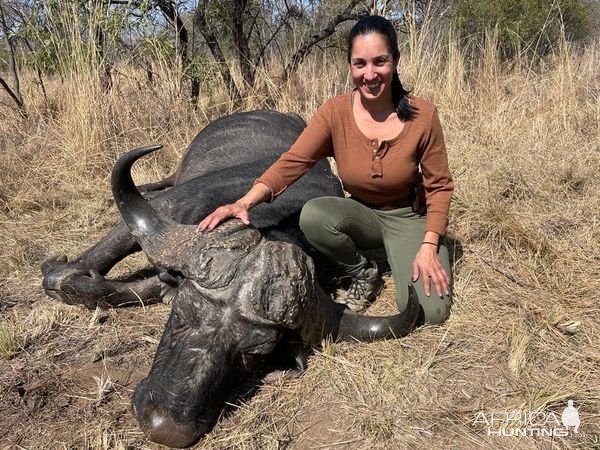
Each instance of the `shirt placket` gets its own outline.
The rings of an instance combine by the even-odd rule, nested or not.
[[[383,141],[378,145],[377,140],[371,140],[370,143],[372,153],[372,157],[371,178],[379,178],[383,177],[383,173],[382,160],[389,148],[389,141]]]

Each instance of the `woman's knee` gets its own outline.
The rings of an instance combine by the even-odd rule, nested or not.
[[[320,197],[312,199],[305,203],[301,211],[299,222],[299,225],[303,233],[308,237],[320,234],[321,230],[330,223],[333,217],[332,212],[336,208],[331,204],[340,199],[333,197]]]
[[[431,299],[431,297],[425,299],[421,304],[423,311],[423,324],[441,324],[447,319],[450,313],[451,305],[451,297],[445,295],[441,298]],[[432,296],[438,294],[431,294]]]
[[[420,312],[417,321],[417,325],[430,324],[441,324],[449,317],[452,302],[451,295],[438,296],[433,289],[429,297],[426,296],[420,280],[414,284],[420,306]],[[408,303],[408,288],[398,291],[397,287],[396,297],[396,301],[399,311],[403,311],[406,307]]]
[[[420,325],[427,323],[432,324],[439,324],[445,321],[449,315],[452,302],[452,282],[450,280],[450,295],[438,295],[432,282],[430,285],[430,296],[425,295],[424,280],[420,277],[417,281],[413,283],[421,308],[417,323]],[[393,256],[391,263],[396,287],[396,302],[400,311],[404,310],[408,302],[408,294],[409,296],[408,284],[411,280],[412,272],[412,264],[414,259],[413,252],[403,253],[394,252],[390,250],[388,253],[388,259],[391,253]],[[447,247],[443,244],[439,250],[439,256],[440,262],[452,280],[452,276],[449,260]],[[429,282],[428,278],[425,282]]]

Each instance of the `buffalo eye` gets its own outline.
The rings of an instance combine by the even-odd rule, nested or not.
[[[173,309],[172,314],[172,323],[170,335],[171,335],[171,345],[174,339],[178,338],[181,334],[187,331],[191,326],[183,320],[181,318],[177,313],[176,309]]]
[[[265,355],[256,354],[248,353],[242,353],[242,366],[244,370],[249,371],[253,371],[260,367],[264,365]]]

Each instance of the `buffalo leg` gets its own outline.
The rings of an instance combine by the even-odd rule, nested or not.
[[[156,270],[147,277],[139,274],[127,279],[117,280],[108,280],[104,276],[114,265],[128,255],[140,250],[139,246],[124,223],[120,223],[97,243],[71,262],[67,261],[66,257],[54,257],[47,260],[42,264],[43,281],[42,285],[47,295],[55,299],[68,304],[82,304],[89,308],[118,306],[159,301],[161,285]]]

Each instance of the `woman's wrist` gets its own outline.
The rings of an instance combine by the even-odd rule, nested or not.
[[[440,236],[436,232],[430,231],[425,232],[425,233],[421,243],[421,245],[435,246],[436,248],[439,244]]]
[[[248,193],[234,203],[240,206],[247,210],[249,210],[255,206],[269,199],[271,195],[271,192],[267,185],[261,183],[257,183],[252,187]]]

